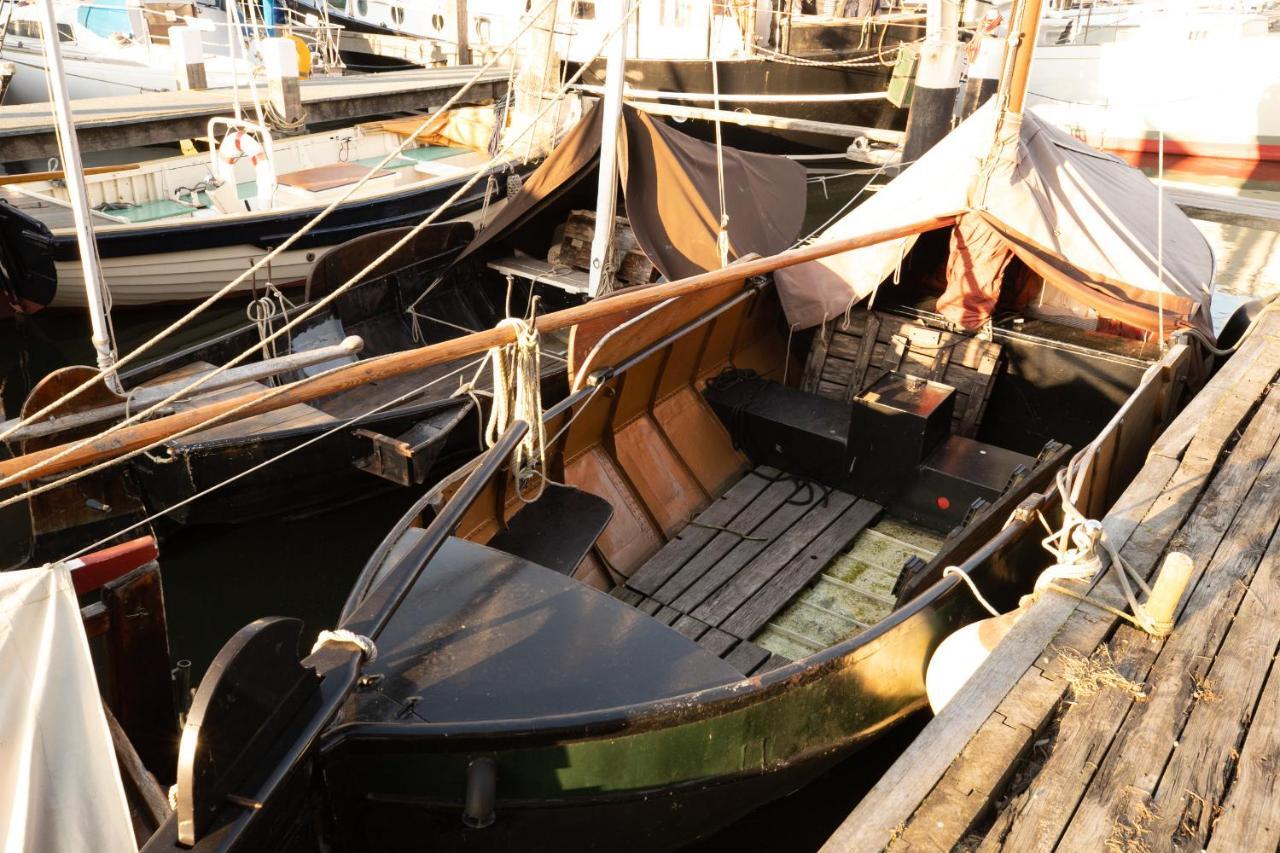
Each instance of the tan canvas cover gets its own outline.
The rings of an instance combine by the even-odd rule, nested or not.
[[[957,212],[974,212],[1002,236],[1014,253],[1051,284],[1102,315],[1153,332],[1159,327],[1159,308],[1163,307],[1166,330],[1181,323],[1209,328],[1214,259],[1205,238],[1171,201],[1163,200],[1163,273],[1158,262],[1158,190],[1139,172],[1112,156],[1095,150],[1028,113],[1021,122],[1006,123],[1004,142],[993,147],[997,113],[991,101],[868,201],[834,224],[820,240],[838,239]],[[840,314],[878,287],[892,272],[915,238],[905,238],[781,271],[776,276],[789,322],[803,329]]]
[[[715,146],[675,130],[627,106],[624,111],[620,166],[627,216],[639,246],[668,280],[720,267],[717,238],[720,221],[719,182]],[[792,246],[802,225],[805,209],[805,175],[803,167],[783,157],[723,149],[730,261],[751,253],[769,256]],[[532,174],[518,193],[464,252],[463,257],[529,221],[595,167],[601,142],[601,111],[598,104],[590,108],[579,123]]]

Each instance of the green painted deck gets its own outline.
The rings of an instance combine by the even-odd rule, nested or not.
[[[1140,472],[1102,520],[1108,536],[1134,568],[1150,578],[1170,550],[1187,554],[1195,566],[1168,638],[1156,640],[1107,612],[1064,595],[1041,596],[952,701],[933,719],[842,824],[823,849],[831,851],[882,850],[1275,850],[1280,844],[1280,799],[1275,788],[1280,747],[1280,558],[1280,308],[1272,306],[1236,353],[1153,445]],[[1110,571],[1089,594],[1116,607],[1126,606]],[[1081,678],[1083,660],[1112,679],[1099,687]]]

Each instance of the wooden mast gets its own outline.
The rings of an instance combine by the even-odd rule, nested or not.
[[[253,392],[134,425],[94,440],[47,464],[41,464],[75,444],[59,445],[0,462],[0,485],[7,486],[24,483],[128,453],[235,411],[220,423],[238,420],[326,396],[377,381],[478,354],[516,339],[509,327],[501,326],[428,346],[358,362],[333,372],[261,392]],[[626,290],[609,297],[539,317],[535,325],[540,333],[560,329],[588,321],[648,308],[668,299],[691,294],[738,280],[953,224],[955,214],[840,240],[814,244],[765,258],[750,259],[674,282]]]

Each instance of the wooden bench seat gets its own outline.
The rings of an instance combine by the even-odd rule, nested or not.
[[[729,662],[747,675],[787,662],[750,641],[772,619],[880,514],[880,505],[763,467],[754,469],[687,525],[614,592],[615,596],[668,625]]]

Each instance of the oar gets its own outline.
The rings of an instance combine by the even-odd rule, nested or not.
[[[324,375],[300,381],[266,392],[253,392],[128,427],[91,442],[43,465],[70,445],[59,445],[0,462],[0,487],[24,483],[137,450],[236,410],[223,423],[275,410],[480,353],[515,341],[515,333],[505,325],[435,344],[362,361]],[[887,241],[930,231],[954,224],[955,213],[845,239],[812,244],[764,258],[745,261],[669,283],[634,289],[541,316],[536,321],[536,329],[543,333],[659,304],[670,298],[684,296],[731,282]]]

